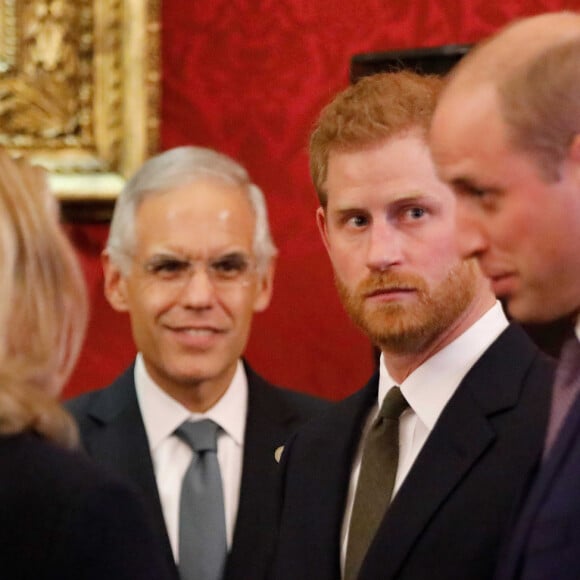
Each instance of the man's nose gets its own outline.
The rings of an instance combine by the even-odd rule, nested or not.
[[[477,208],[471,207],[469,201],[459,199],[457,204],[456,219],[458,247],[462,257],[467,258],[477,258],[484,254],[488,247],[488,239],[487,230],[483,216],[478,212]]]
[[[402,262],[402,245],[400,233],[386,220],[381,222],[375,221],[372,226],[368,242],[367,267],[372,270],[382,271]]]
[[[180,297],[185,306],[192,308],[205,308],[211,305],[215,298],[215,286],[206,267],[196,267],[188,276],[182,289]]]

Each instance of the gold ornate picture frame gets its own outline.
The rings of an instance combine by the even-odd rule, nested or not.
[[[74,213],[77,219],[106,219],[125,179],[139,167],[144,160],[156,151],[158,143],[160,86],[160,0],[0,0],[0,145],[17,154],[25,155],[48,170],[52,187],[69,214]]]

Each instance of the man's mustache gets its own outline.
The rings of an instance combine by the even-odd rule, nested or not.
[[[404,274],[392,272],[381,272],[372,274],[359,283],[356,290],[356,294],[366,296],[379,292],[399,290],[404,291],[412,290],[421,294],[428,289],[424,280],[419,276],[411,274]]]

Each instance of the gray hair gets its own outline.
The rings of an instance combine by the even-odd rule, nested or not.
[[[206,148],[191,146],[184,146],[168,150],[147,160],[125,185],[116,202],[107,243],[107,250],[111,259],[125,274],[131,267],[128,258],[133,253],[136,241],[135,220],[138,208],[148,198],[165,193],[169,190],[188,185],[201,178],[211,177],[241,188],[247,195],[256,218],[254,234],[253,249],[257,262],[258,272],[264,273],[271,259],[278,253],[271,235],[264,193],[254,184],[245,168],[228,156]]]

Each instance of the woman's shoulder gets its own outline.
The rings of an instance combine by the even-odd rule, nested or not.
[[[0,463],[3,467],[0,471],[10,476],[10,480],[21,486],[27,482],[33,483],[41,483],[45,489],[54,486],[53,493],[60,487],[68,488],[69,493],[72,487],[85,487],[90,488],[108,481],[118,481],[114,475],[104,471],[93,463],[83,452],[76,450],[68,450],[44,438],[31,433],[23,433],[9,436],[0,436]]]
[[[37,568],[59,572],[59,578],[83,577],[91,580],[105,577],[104,570],[112,573],[107,576],[112,579],[129,577],[164,579],[168,577],[141,498],[136,490],[123,480],[96,465],[81,452],[66,450],[31,433],[0,438],[0,520],[6,523],[5,532],[0,531],[0,545],[12,546],[5,554],[0,553],[0,562],[4,568],[18,567],[21,572],[25,568],[30,574],[21,577],[32,577]],[[33,555],[34,559],[22,561],[23,550]],[[133,552],[140,557],[132,557]]]
[[[42,514],[46,519],[62,519],[66,513],[77,511],[80,506],[99,504],[105,509],[108,504],[117,504],[132,500],[131,496],[136,492],[128,483],[97,465],[81,451],[68,450],[50,441],[31,433],[23,433],[12,436],[0,436],[0,511],[6,517],[28,514],[32,517]]]

